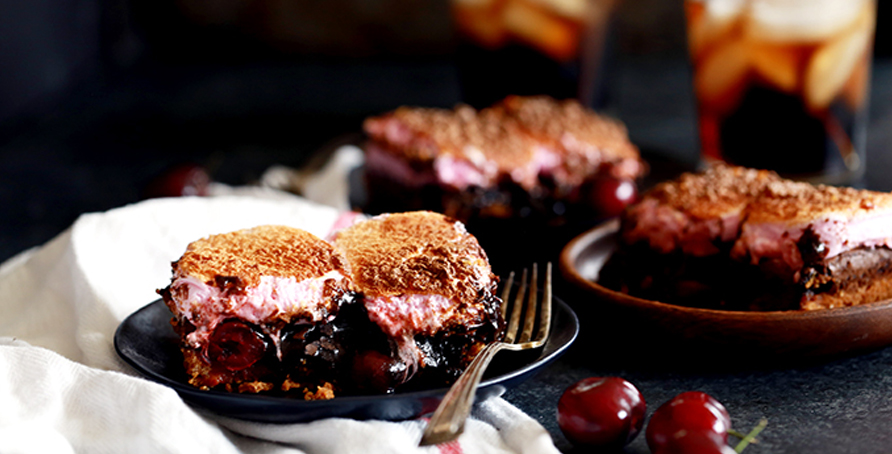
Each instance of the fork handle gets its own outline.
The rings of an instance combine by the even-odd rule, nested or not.
[[[496,342],[487,345],[477,354],[466,370],[453,385],[444,397],[429,421],[421,440],[420,446],[434,445],[454,440],[463,432],[465,422],[470,413],[476,392],[484,372],[496,353],[504,349],[511,349],[512,344]]]

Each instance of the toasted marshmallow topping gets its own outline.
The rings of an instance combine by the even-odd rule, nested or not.
[[[805,231],[811,229],[824,247],[825,258],[829,259],[852,250],[865,247],[892,247],[892,213],[885,213],[875,216],[864,216],[852,219],[835,213],[811,222],[792,225],[781,223],[745,223],[742,228],[740,237],[732,250],[732,257],[739,259],[747,258],[752,264],[757,264],[764,259],[780,259],[792,270],[797,270],[803,266],[803,260],[797,244]]]
[[[334,237],[334,243],[345,259],[355,288],[368,298],[420,294],[438,294],[449,300],[462,301],[476,301],[482,289],[491,290],[495,285],[494,276],[485,253],[475,238],[469,234],[461,222],[434,212],[410,212],[383,214],[341,230]]]
[[[623,240],[630,244],[645,240],[651,248],[661,253],[669,253],[677,249],[694,256],[708,256],[719,252],[716,242],[729,242],[735,239],[741,220],[741,210],[732,210],[712,218],[701,219],[666,205],[662,205],[655,199],[647,199],[632,207],[626,217],[633,220],[628,228],[623,231]]]
[[[892,247],[892,213],[886,213],[881,215],[856,219],[845,219],[829,217],[818,222],[811,224],[810,228],[814,231],[826,246],[828,258],[836,256],[850,250],[862,247],[877,247],[881,246]]]
[[[742,220],[749,205],[770,183],[781,180],[775,173],[724,165],[716,165],[699,174],[683,174],[676,180],[659,184],[645,194],[641,202],[629,208],[623,215],[623,240],[628,243],[647,241],[653,249],[662,253],[668,253],[678,249],[690,255],[701,256],[711,255],[720,252],[717,243],[727,243],[735,240]]]
[[[806,230],[811,230],[823,248],[824,258],[832,258],[853,249],[888,245],[892,239],[892,194],[846,188],[782,181],[769,184],[761,195],[747,208],[747,218],[742,226],[740,236],[731,252],[733,259],[746,259],[755,264],[764,259],[781,260],[794,272],[804,264],[797,243]]]
[[[473,319],[473,314],[456,314],[456,304],[443,296],[434,294],[428,295],[413,294],[400,296],[380,296],[365,299],[365,306],[369,314],[369,318],[391,337],[397,338],[405,334],[432,334],[436,332],[443,326],[444,322],[455,316],[469,316]],[[476,308],[470,307],[470,311],[476,312]]]
[[[528,191],[541,186],[540,176],[549,177],[563,185],[577,185],[604,168],[616,178],[638,178],[645,170],[637,149],[629,140],[626,128],[617,121],[595,114],[574,101],[557,101],[544,97],[521,97],[513,96],[489,108],[478,111],[468,106],[460,106],[453,110],[414,108],[400,108],[388,114],[368,119],[363,123],[366,133],[401,159],[433,167],[438,184],[461,190],[474,186],[491,187],[503,178],[509,178]],[[397,179],[407,182],[417,179],[403,168],[392,166]]]
[[[495,179],[497,173],[493,165],[484,158],[482,154],[478,152],[476,155],[478,159],[460,158],[446,154],[438,156],[434,161],[433,166],[439,183],[459,189],[464,189],[472,186],[487,187],[492,185]]]

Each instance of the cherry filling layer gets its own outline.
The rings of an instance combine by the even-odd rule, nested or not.
[[[218,325],[210,335],[205,355],[212,364],[219,364],[231,371],[243,370],[251,366],[261,359],[265,354],[269,345],[264,335],[257,329],[237,320],[229,320]]]

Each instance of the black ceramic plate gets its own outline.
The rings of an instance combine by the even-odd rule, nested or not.
[[[446,392],[446,388],[386,395],[340,397],[324,401],[305,401],[292,398],[228,393],[215,391],[203,391],[189,385],[182,366],[182,355],[178,347],[178,339],[169,322],[172,315],[162,301],[158,300],[130,315],[120,324],[115,335],[115,348],[119,355],[145,377],[175,389],[188,404],[225,416],[252,421],[280,423],[301,422],[330,417],[347,417],[357,419],[401,420],[419,416],[432,411]],[[498,354],[478,390],[477,401],[501,394],[506,388],[519,384],[562,354],[576,338],[579,330],[578,319],[572,310],[561,300],[554,298],[553,317],[550,337],[543,349],[530,352],[508,353]]]

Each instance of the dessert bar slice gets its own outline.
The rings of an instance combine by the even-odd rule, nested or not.
[[[172,324],[181,337],[186,370],[190,384],[203,389],[219,388],[229,391],[254,392],[300,388],[311,397],[330,397],[336,378],[335,370],[340,360],[338,344],[343,340],[334,322],[339,313],[355,299],[343,262],[330,244],[303,230],[282,226],[262,226],[254,228],[210,236],[191,243],[181,258],[172,264],[173,274],[170,285],[159,292],[173,314]]]
[[[403,107],[365,121],[364,129],[370,140],[366,147],[371,210],[390,211],[394,208],[431,209],[465,221],[476,218],[517,218],[535,216],[551,218],[570,212],[573,206],[588,206],[589,188],[597,178],[637,179],[645,173],[645,166],[635,146],[630,143],[625,128],[619,123],[584,108],[576,101],[558,101],[545,97],[514,97],[479,111],[463,105],[451,110]]]
[[[759,266],[763,274],[795,285],[801,293],[799,304],[805,309],[816,309],[863,304],[892,297],[892,194],[863,190],[783,181],[769,184],[754,203],[749,206],[740,234],[731,251],[732,259]]]
[[[172,264],[173,274],[170,285],[159,292],[174,316],[171,322],[180,337],[187,382],[201,389],[217,389],[234,392],[296,395],[305,399],[324,399],[340,395],[373,394],[450,385],[483,346],[501,338],[504,328],[500,299],[495,294],[498,280],[477,240],[456,220],[429,211],[381,215],[374,218],[355,217],[356,222],[332,233],[333,244],[300,229],[281,226],[264,226],[206,237],[189,244],[181,258]]]
[[[501,339],[505,324],[500,311],[501,300],[495,295],[499,279],[492,273],[487,256],[474,237],[457,220],[432,212],[411,212],[380,215],[337,232],[334,237],[334,244],[344,257],[369,318],[386,336],[388,343],[366,342],[370,354],[391,358],[391,362],[401,363],[401,376],[391,376],[393,388],[413,378],[416,387],[451,383],[486,344]]]
[[[675,180],[659,185],[645,195],[639,203],[627,209],[622,218],[621,247],[602,272],[601,281],[606,285],[634,295],[680,304],[733,309],[777,310],[782,309],[817,309],[861,304],[892,298],[892,194],[795,182],[782,179],[770,172],[719,165],[697,174],[686,174]]]

